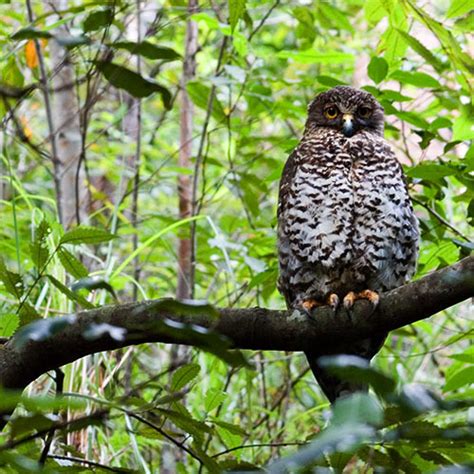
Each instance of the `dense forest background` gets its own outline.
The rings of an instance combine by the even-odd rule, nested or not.
[[[277,268],[275,228],[278,183],[285,160],[302,135],[308,102],[319,92],[341,83],[367,89],[382,103],[386,114],[386,135],[404,168],[423,236],[416,280],[471,253],[474,218],[474,166],[472,93],[474,14],[469,0],[357,0],[244,0],[82,1],[76,0],[24,1],[0,1],[0,213],[0,345],[26,324],[104,305],[175,296],[195,305],[207,301],[213,306],[285,308],[276,288]],[[471,472],[474,461],[474,366],[472,309],[467,301],[433,317],[393,332],[370,368],[350,368],[371,383],[376,393],[354,396],[330,409],[300,353],[246,351],[238,357],[211,345],[211,352],[161,344],[147,344],[88,356],[67,366],[32,383],[24,395],[2,392],[0,406],[22,403],[0,437],[0,471],[5,472],[89,472],[218,472],[267,466],[268,472],[286,472],[310,465],[318,472],[434,472],[451,465],[449,472]],[[24,337],[42,337],[40,328]]]

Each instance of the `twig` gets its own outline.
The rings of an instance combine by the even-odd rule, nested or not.
[[[264,24],[275,8],[279,5],[280,1],[281,0],[276,0],[276,1],[263,17],[257,26],[250,34],[248,38],[248,42],[250,42],[255,34],[259,31]]]
[[[128,469],[116,468],[109,466],[96,462],[80,458],[60,455],[48,455],[47,458],[54,459],[69,461],[75,463],[80,463],[86,465],[86,466],[97,467],[108,471],[117,473],[130,472]]]
[[[260,447],[277,447],[294,446],[298,446],[307,445],[307,442],[284,442],[280,443],[259,443],[247,445],[243,445],[227,449],[216,454],[212,456],[214,458],[237,450],[244,449]]]
[[[432,215],[441,223],[448,228],[455,234],[470,243],[471,241],[470,239],[454,227],[436,211],[428,205],[422,201],[414,197],[411,197],[412,201],[415,202],[424,208]]]

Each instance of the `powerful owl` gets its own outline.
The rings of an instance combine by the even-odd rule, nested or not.
[[[335,311],[341,303],[349,312],[356,299],[367,299],[376,307],[381,292],[395,288],[410,280],[415,270],[418,248],[418,225],[407,190],[403,171],[390,146],[383,137],[384,123],[383,108],[370,93],[347,86],[339,86],[318,95],[310,104],[303,138],[287,160],[280,184],[278,211],[278,245],[280,273],[278,287],[288,306],[310,313],[317,306],[330,305]],[[341,381],[325,372],[318,364],[318,357],[328,354],[328,349],[323,353],[316,348],[306,354],[312,370],[322,389],[332,403],[336,398],[361,387]],[[369,360],[379,351],[387,334],[374,334],[372,338],[333,346],[331,353],[355,354]]]

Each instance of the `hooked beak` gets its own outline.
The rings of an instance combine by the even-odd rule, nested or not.
[[[347,137],[351,137],[354,135],[355,131],[353,121],[353,115],[351,114],[343,114],[343,129],[342,127],[343,134]]]

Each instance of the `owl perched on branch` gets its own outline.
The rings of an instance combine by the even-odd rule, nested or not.
[[[330,305],[335,311],[341,304],[349,311],[357,299],[367,299],[375,308],[379,299],[379,293],[398,287],[408,281],[415,271],[418,248],[418,226],[409,197],[402,169],[389,145],[383,137],[384,121],[383,109],[373,96],[365,91],[345,86],[338,86],[317,96],[310,104],[303,138],[286,162],[280,185],[278,212],[278,244],[280,273],[278,288],[285,298],[288,307],[302,310],[310,314],[317,306]],[[317,348],[306,354],[312,370],[322,389],[331,402],[341,395],[361,388],[330,375],[318,365],[318,357],[329,354],[326,348],[323,354]],[[387,334],[376,334],[369,339],[356,341],[335,347],[331,354],[354,354],[370,360],[378,352]]]

